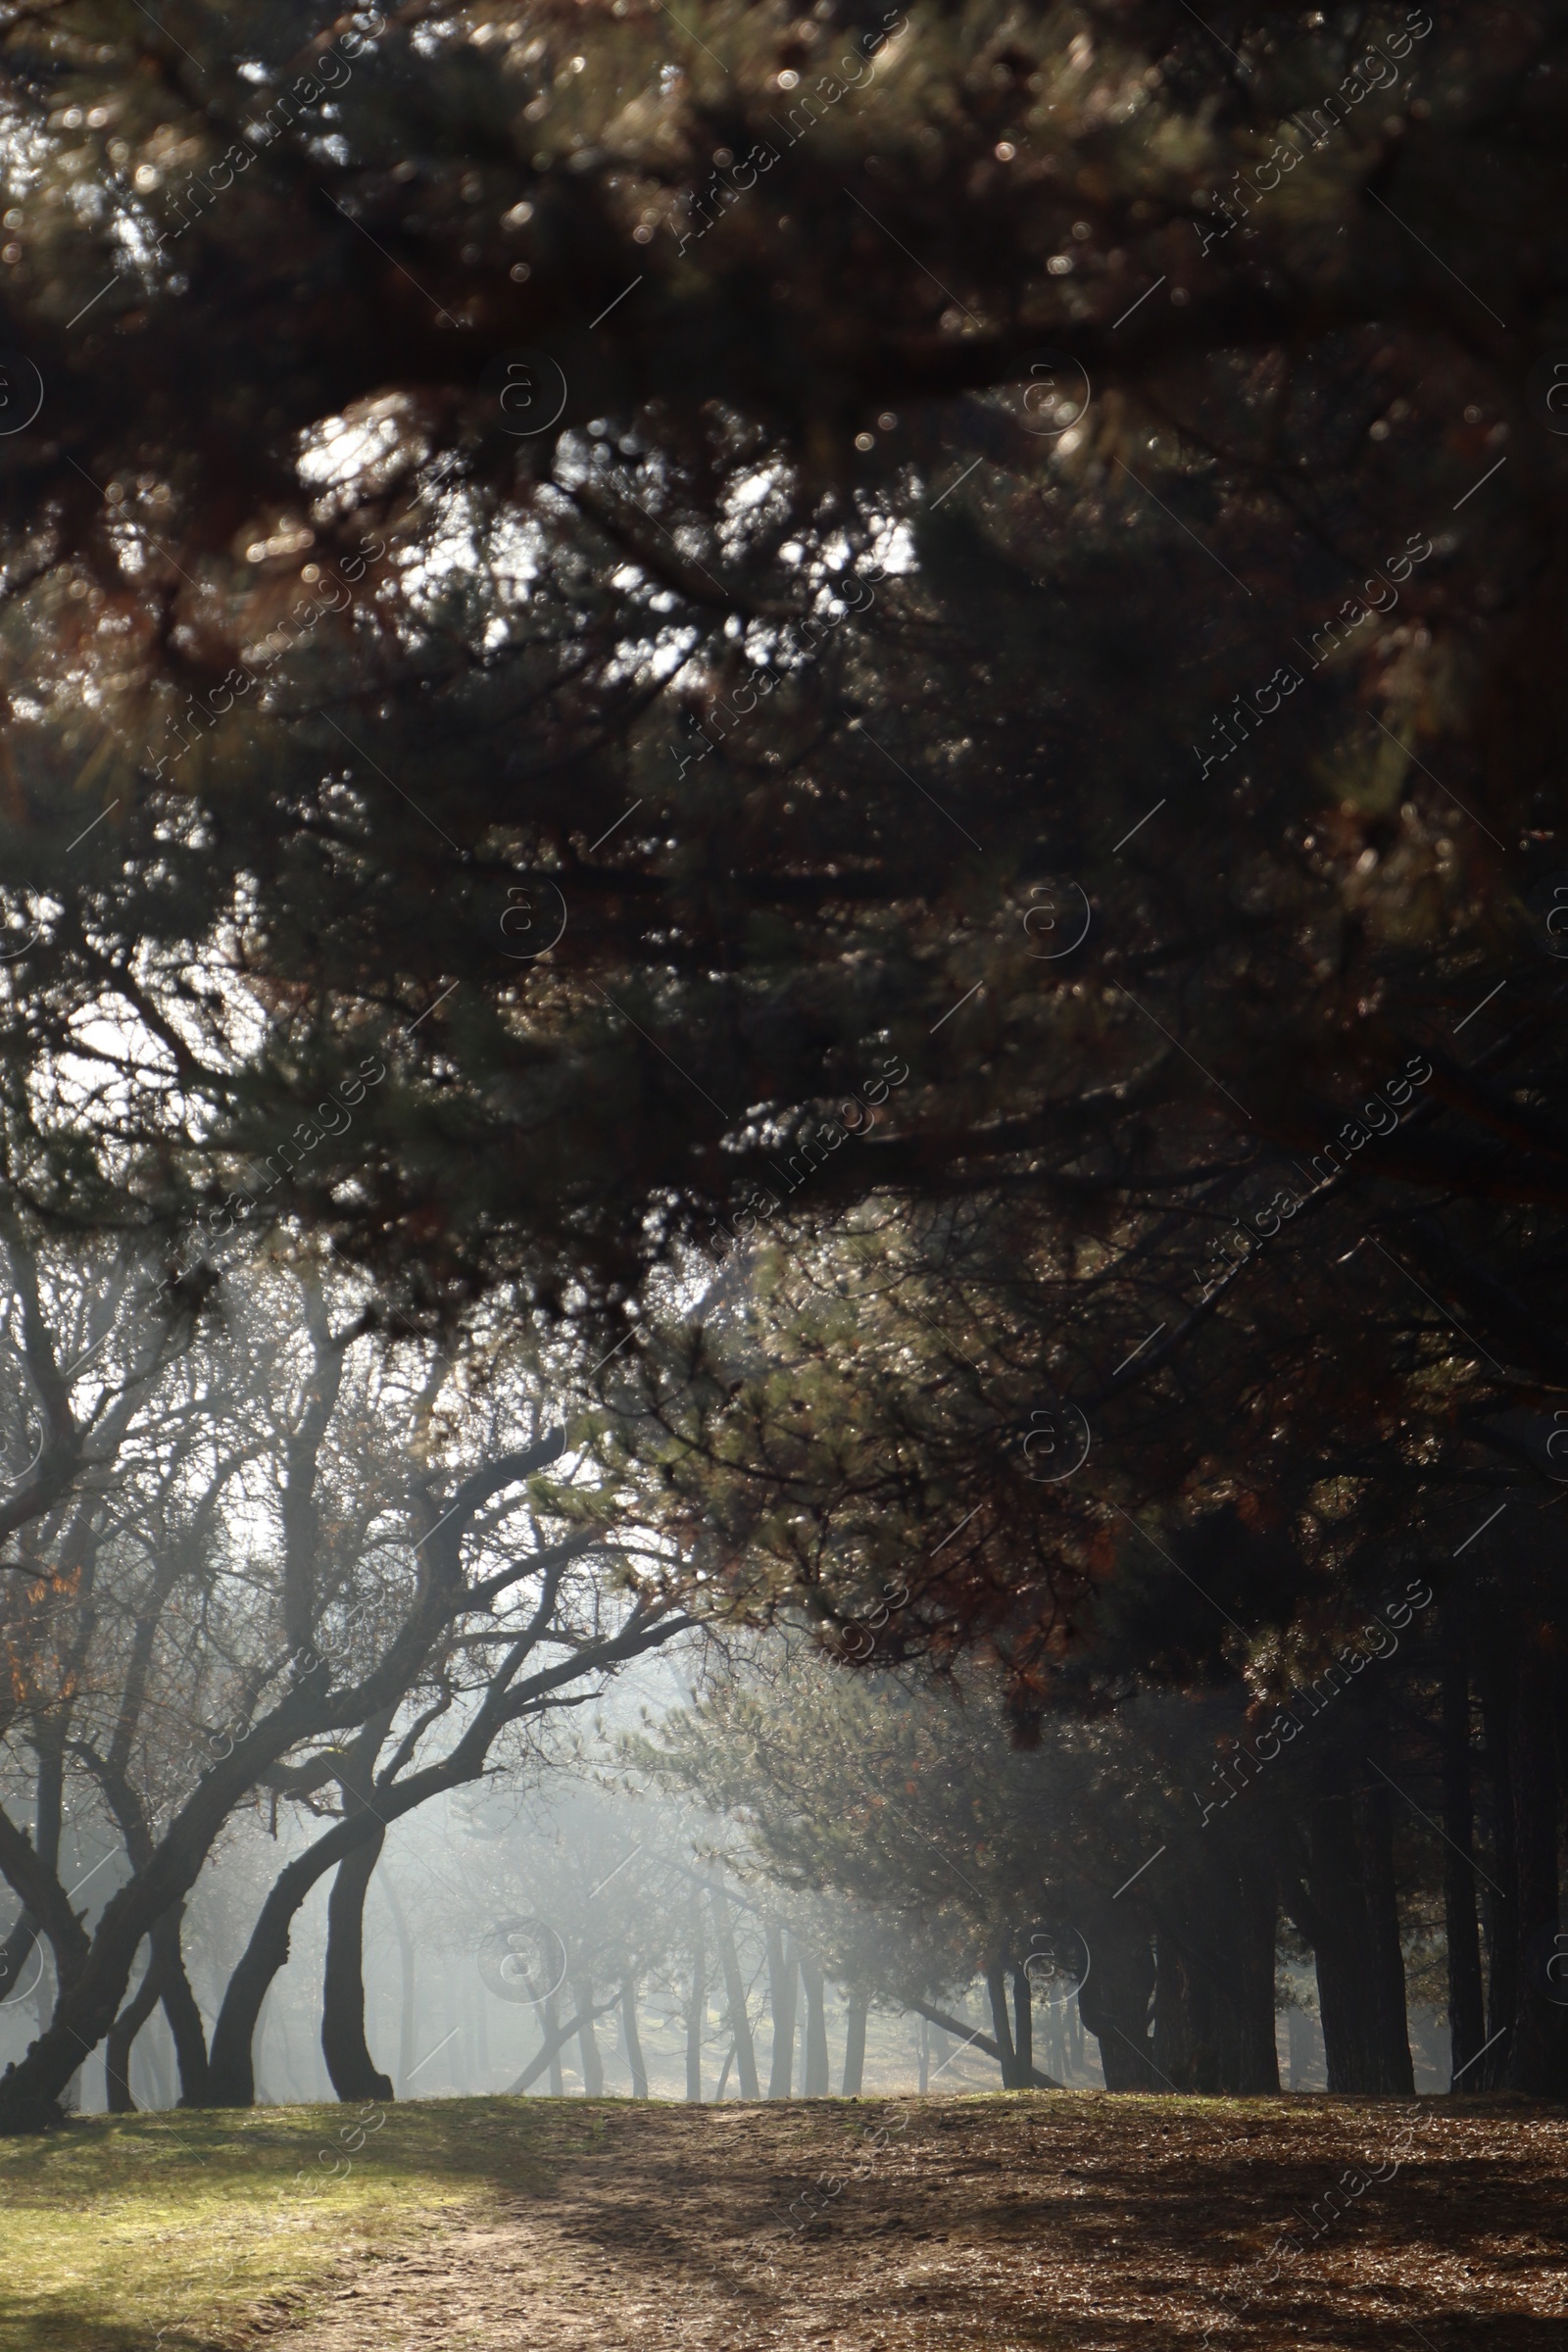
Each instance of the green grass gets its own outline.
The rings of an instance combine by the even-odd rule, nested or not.
[[[427,2232],[459,2209],[489,2206],[499,2193],[541,2193],[553,2176],[553,2160],[586,2148],[604,2128],[604,2109],[585,2113],[580,2103],[497,2098],[404,2103],[370,2112],[363,2147],[356,2147],[357,2110],[337,2105],[83,2118],[45,2137],[0,2140],[0,2352],[188,2352],[246,2344],[261,2326],[304,2305],[344,2256]]]

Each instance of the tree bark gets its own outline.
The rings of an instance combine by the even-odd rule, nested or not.
[[[1019,2077],[1017,2055],[1013,2041],[1008,2010],[1005,1970],[1001,1959],[997,1958],[987,1964],[984,1976],[991,2011],[995,2040],[1004,2089],[1011,2089],[1023,2086]]]
[[[1444,1881],[1451,2080],[1466,2075],[1486,2039],[1483,1977],[1477,1916],[1478,1880],[1473,1860],[1474,1823],[1469,1675],[1455,1631],[1446,1624],[1442,1691],[1442,1773],[1445,1833]]]
[[[205,2030],[198,2005],[185,1969],[182,1948],[182,1933],[185,1905],[181,1900],[153,1925],[151,1932],[152,1950],[162,1953],[161,2002],[174,2044],[180,2086],[180,2105],[189,2108],[206,2106],[209,2092],[209,2060]]]
[[[254,2036],[267,1991],[289,1958],[291,1923],[315,1883],[378,1826],[374,1817],[367,1813],[337,1824],[312,1847],[283,1868],[266,1898],[245,1950],[230,1978],[214,2031],[209,2067],[209,2104],[216,2106],[249,2106],[255,2103]]]
[[[724,1981],[730,2027],[735,2039],[736,2066],[742,2098],[755,2101],[760,2094],[753,2034],[747,2011],[746,1992],[735,1946],[727,1897],[717,1886],[710,1889],[715,1935]]]
[[[28,1961],[40,1940],[38,1925],[32,1914],[24,1905],[0,1947],[0,2005],[9,1999],[22,1981]]]
[[[1326,1759],[1305,1805],[1305,1860],[1290,1886],[1291,1915],[1313,1948],[1329,2090],[1367,2094],[1396,2091],[1409,2080],[1409,2044],[1399,2042],[1387,1980],[1392,1972],[1378,1937],[1388,1937],[1389,1889],[1378,1883],[1384,1863],[1368,1860],[1357,1826],[1357,1792],[1377,1778],[1367,1770],[1355,1771],[1349,1748]],[[1375,1844],[1376,1819],[1362,1806],[1362,1815],[1375,1832],[1365,1842]],[[1374,1935],[1374,1904],[1383,1905],[1382,1926]]]
[[[851,1988],[849,1995],[842,2082],[842,2096],[857,2097],[860,2094],[863,2074],[868,2007],[868,1994],[857,1988]]]
[[[151,1946],[143,1978],[134,1995],[116,2019],[106,2038],[106,2106],[111,2115],[137,2112],[129,2081],[130,2053],[137,2034],[157,2004],[162,1991],[163,1956]]]
[[[766,1937],[772,2038],[768,2098],[787,2098],[791,2097],[796,2015],[796,1970],[792,1950],[787,1960],[783,1935],[776,1925],[767,1925]]]
[[[648,2076],[638,2029],[636,1981],[628,1969],[622,1976],[620,1999],[620,2014],[624,2050],[632,2082],[632,2097],[645,2100],[650,2096]]]
[[[826,2097],[830,2090],[830,2075],[825,2014],[825,1990],[823,1970],[816,1960],[803,1952],[801,1956],[801,1974],[807,1999],[805,2079],[803,2088],[806,2097]]]
[[[1152,1936],[1135,1913],[1124,1923],[1108,1910],[1100,1914],[1084,1936],[1092,1961],[1079,1992],[1078,2007],[1084,2028],[1098,2037],[1105,2087],[1114,2091],[1161,2088],[1154,2066],[1151,2029],[1151,2001],[1156,1979]]]
[[[341,2101],[393,2101],[393,2082],[375,2066],[366,2035],[363,1959],[365,1907],[368,1886],[385,1841],[385,1827],[374,1817],[368,1835],[339,1861],[329,1897],[320,2034],[321,2047],[330,2082]]]
[[[1021,2088],[1030,2084],[1033,2073],[1033,1986],[1025,1966],[1018,1964],[1012,1968],[1013,2029],[1013,2043]]]
[[[1155,1985],[1152,2030],[1152,2064],[1179,2090],[1215,2096],[1219,2090],[1217,2053],[1209,2038],[1211,2001],[1203,1999],[1204,1989],[1189,1954],[1185,1917],[1179,1927],[1162,1911],[1155,1937]]]
[[[1375,1768],[1363,1800],[1368,1918],[1373,1963],[1372,2005],[1383,2087],[1404,2096],[1414,2096],[1413,2063],[1410,2052],[1406,1985],[1397,1904],[1392,1813],[1394,1790]],[[1386,1770],[1389,1745],[1385,1710],[1380,1705],[1373,1720],[1369,1758]]]
[[[1488,1963],[1487,2038],[1493,2045],[1467,2082],[1471,2088],[1495,2088],[1504,2081],[1509,2060],[1507,2041],[1511,2037],[1520,2000],[1519,1886],[1516,1838],[1511,1695],[1495,1668],[1488,1680],[1483,1702],[1493,1864],[1489,1875],[1497,1886],[1483,1886],[1483,1918],[1487,1936]]]

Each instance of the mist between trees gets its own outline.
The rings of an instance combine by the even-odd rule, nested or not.
[[[1323,1662],[1304,1652],[1270,1726],[1259,1695],[1216,1663],[1183,1695],[1135,1689],[1138,1611],[1173,1605],[1158,1553],[1089,1613],[1075,1665],[1021,1745],[992,1679],[845,1670],[931,1587],[916,1568],[836,1636],[737,1626],[659,1524],[689,1473],[707,1395],[717,1395],[728,1457],[702,1470],[731,1514],[767,1381],[736,1394],[692,1369],[654,1411],[633,1375],[609,1409],[484,1311],[437,1341],[386,1328],[368,1282],[274,1236],[184,1299],[124,1250],[29,1241],[8,1234],[11,1544],[4,1563],[5,1787],[0,1864],[21,1906],[0,1952],[5,2094],[24,2118],[63,2103],[220,2105],[326,2094],[359,2101],[482,2088],[711,2099],[977,2082],[1267,2092],[1282,2085],[1392,2091],[1506,2062],[1508,1966],[1550,2000],[1543,1957],[1511,1945],[1520,1793],[1495,1746],[1472,1788],[1453,1649],[1454,1581],[1433,1625],[1423,1579]],[[1181,1573],[1197,1616],[1281,1567],[1280,1544],[1230,1515]],[[758,1261],[739,1319],[719,1277],[685,1344],[735,1348],[788,1293]],[[1494,1611],[1497,1592],[1471,1544],[1470,1606]],[[751,1556],[765,1562],[784,1523],[752,1518]],[[544,1398],[576,1394],[571,1446]],[[696,1417],[672,1453],[673,1396]],[[1430,1556],[1391,1537],[1388,1563]]]

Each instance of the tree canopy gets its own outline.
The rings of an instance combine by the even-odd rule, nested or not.
[[[839,1155],[823,1189],[1108,1186],[1163,1197],[1337,1133],[1352,1095],[1509,983],[1446,1075],[1449,1113],[1382,1147],[1379,1170],[1432,1194],[1554,1200],[1561,1141],[1534,1097],[1556,1033],[1548,897],[1555,716],[1530,656],[1554,601],[1556,440],[1524,379],[1553,326],[1559,30],[1552,11],[1241,14],[1210,29],[1180,9],[700,13],[410,9],[324,25],[304,10],[143,12],[72,5],[14,17],[3,55],[18,118],[5,286],[18,387],[42,378],[37,414],[8,437],[12,1179],[53,1204],[107,1156],[124,1198],[166,1214],[192,1184],[231,1222],[283,1187],[345,1242],[438,1286],[525,1270],[556,1299],[578,1278],[616,1296],[673,1231],[736,1203],[893,1053],[915,1072],[874,1152]],[[392,1078],[351,1112],[329,1089],[371,1049]]]

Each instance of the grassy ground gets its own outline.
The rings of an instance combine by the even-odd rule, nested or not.
[[[395,2106],[356,2149],[351,2112],[337,2107],[80,2121],[51,2140],[0,2143],[0,2352],[508,2352],[542,2343],[555,2352],[1559,2352],[1568,2342],[1568,2116],[1507,2100],[1207,2100],[1049,2093],[691,2107],[611,2101],[457,2099]]]
[[[556,2161],[590,2146],[605,2118],[579,2104],[493,2098],[405,2104],[368,2114],[333,2106],[80,2119],[47,2138],[0,2141],[0,2352],[183,2352],[194,2346],[245,2346],[299,2310],[331,2275],[387,2244],[425,2234],[447,2215],[490,2205],[498,2195],[538,2195],[548,2188]]]

